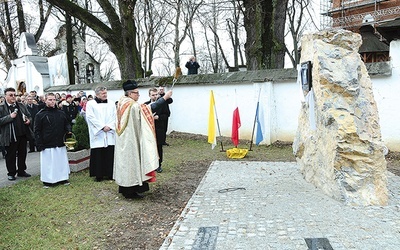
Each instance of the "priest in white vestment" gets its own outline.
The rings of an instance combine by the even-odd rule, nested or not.
[[[40,179],[43,183],[45,188],[59,184],[69,185],[69,176],[70,170],[66,147],[64,143],[64,135],[71,132],[71,126],[64,112],[58,109],[57,110],[55,96],[52,92],[45,95],[45,107],[37,113],[35,118],[34,129],[37,149],[40,153],[41,164],[40,167]]]
[[[114,150],[115,144],[115,131],[116,109],[115,103],[107,99],[107,89],[103,86],[98,86],[95,90],[95,98],[87,102],[86,107],[86,119],[88,124],[91,150],[89,170],[91,178],[94,176],[96,181],[101,181],[104,179],[113,179]]]
[[[114,162],[114,177],[115,181],[119,186],[119,191],[126,198],[143,198],[142,193],[149,190],[148,182],[155,182],[155,171],[159,165],[159,160],[155,132],[154,120],[151,108],[155,108],[164,103],[171,97],[173,91],[168,91],[163,98],[161,98],[156,102],[150,105],[140,104],[137,102],[139,98],[139,92],[137,82],[129,80],[123,83],[123,88],[126,94],[119,101],[117,107],[116,138]]]

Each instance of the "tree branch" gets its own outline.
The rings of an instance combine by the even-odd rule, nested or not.
[[[105,41],[110,41],[116,39],[121,38],[121,34],[112,29],[95,16],[90,13],[85,9],[74,3],[70,1],[60,0],[47,0],[49,3],[54,5],[67,12],[68,14],[77,18],[90,27]],[[110,10],[104,10],[105,14],[109,14]],[[107,16],[110,20],[114,20],[113,14],[111,17]],[[101,1],[106,1],[104,0],[98,0]]]

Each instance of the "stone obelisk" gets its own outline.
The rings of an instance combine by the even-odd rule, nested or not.
[[[385,152],[385,147],[381,138],[378,111],[372,89],[372,84],[366,68],[359,55],[358,50],[363,40],[359,34],[344,30],[330,30],[303,36],[301,43],[301,62],[310,61],[312,66],[311,74],[312,80],[312,88],[310,92],[304,92],[305,98],[300,114],[297,133],[293,145],[293,150],[302,173],[307,181],[312,183],[328,195],[351,205],[387,205],[388,199]]]

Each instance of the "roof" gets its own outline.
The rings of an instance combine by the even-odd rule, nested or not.
[[[360,33],[362,37],[362,44],[359,49],[359,53],[376,52],[389,52],[389,45],[382,41],[376,36],[374,32],[374,28],[370,25],[365,25],[360,28]]]
[[[379,25],[379,26],[376,27],[379,33],[389,42],[390,42],[393,40],[400,39],[400,18],[398,18],[391,21],[389,21]]]

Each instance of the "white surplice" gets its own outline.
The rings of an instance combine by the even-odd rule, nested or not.
[[[61,147],[48,148],[40,152],[41,163],[40,174],[40,181],[48,183],[55,183],[69,179],[70,169],[68,161],[67,151],[65,146]]]
[[[109,101],[106,103],[98,103],[94,100],[89,100],[86,105],[86,119],[88,124],[90,141],[90,148],[96,148],[107,147],[110,145],[115,145],[115,131],[116,109],[115,102]],[[107,126],[111,128],[111,131],[105,132],[101,129]]]

